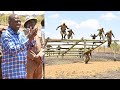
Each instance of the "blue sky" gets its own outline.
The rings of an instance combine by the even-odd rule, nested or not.
[[[103,27],[105,32],[105,33],[110,30],[112,30],[114,35],[115,35],[115,38],[112,37],[112,39],[115,39],[120,40],[120,11],[45,11],[45,31],[46,37],[61,39],[60,31],[60,27],[57,31],[56,28],[64,22],[65,22],[68,27],[72,29],[73,29],[73,30],[75,34],[73,37],[75,39],[79,39],[83,37],[86,39],[91,39],[90,35],[93,34],[98,34],[97,28],[98,29]],[[97,39],[99,39],[98,36]]]

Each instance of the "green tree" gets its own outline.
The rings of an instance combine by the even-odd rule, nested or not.
[[[111,49],[117,51],[119,51],[120,50],[120,46],[115,40],[114,43],[111,44]]]

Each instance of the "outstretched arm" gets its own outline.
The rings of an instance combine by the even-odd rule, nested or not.
[[[96,38],[98,35],[95,35]]]
[[[73,31],[71,32],[75,35]]]
[[[112,32],[112,36],[115,38],[114,34]]]
[[[66,26],[67,29],[71,29],[69,28]]]
[[[56,30],[60,27],[61,27],[61,25],[57,27]]]

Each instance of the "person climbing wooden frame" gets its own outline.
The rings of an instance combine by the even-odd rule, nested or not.
[[[98,35],[92,34],[94,35],[91,34],[92,39],[95,40],[97,36]],[[93,44],[95,43],[94,41]]]
[[[65,23],[61,24],[63,25],[58,26],[56,30],[60,27],[61,27],[61,29],[60,33],[62,37],[62,39],[67,39],[65,38],[67,34],[66,33],[66,29],[69,29]]]
[[[73,39],[73,35],[74,33],[72,29],[68,30],[68,36],[67,34],[68,38],[69,40],[70,38]]]
[[[107,37],[108,43],[108,47],[110,47],[112,40],[112,35],[115,39],[114,33],[113,35],[112,30],[111,30],[104,35]]]
[[[104,41],[103,33],[105,36],[104,29],[102,28],[97,30],[98,31],[99,31],[98,35],[96,35],[100,37],[100,41],[102,37]]]

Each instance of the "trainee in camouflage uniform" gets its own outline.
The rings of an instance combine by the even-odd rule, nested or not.
[[[94,35],[91,34],[92,39],[95,40],[97,36],[97,35],[94,34]],[[93,44],[95,43],[94,41]]]
[[[104,33],[104,29],[102,28],[97,30],[98,31],[99,31],[98,35],[96,35],[100,37],[100,41],[102,37],[104,39],[103,35]]]
[[[92,53],[91,55],[92,50],[89,50],[82,55],[85,56],[85,64],[87,64],[90,59],[90,55],[92,58]]]
[[[60,33],[62,37],[62,39],[67,39],[65,38],[67,34],[66,31],[66,29],[69,29],[65,24],[64,22],[62,25],[58,26],[56,30],[60,27],[61,27],[61,29]],[[63,35],[64,35],[64,36],[63,37]]]
[[[61,47],[59,44],[57,48],[58,54],[59,55],[60,55],[60,51]],[[57,55],[57,57],[58,57],[58,56]]]
[[[70,38],[73,39],[73,36],[72,36],[74,33],[71,28],[68,32],[68,36],[67,34],[69,40]]]
[[[113,32],[112,34],[112,30],[111,30],[104,35],[107,37],[108,43],[108,47],[110,47],[112,40],[112,35],[115,39]]]

